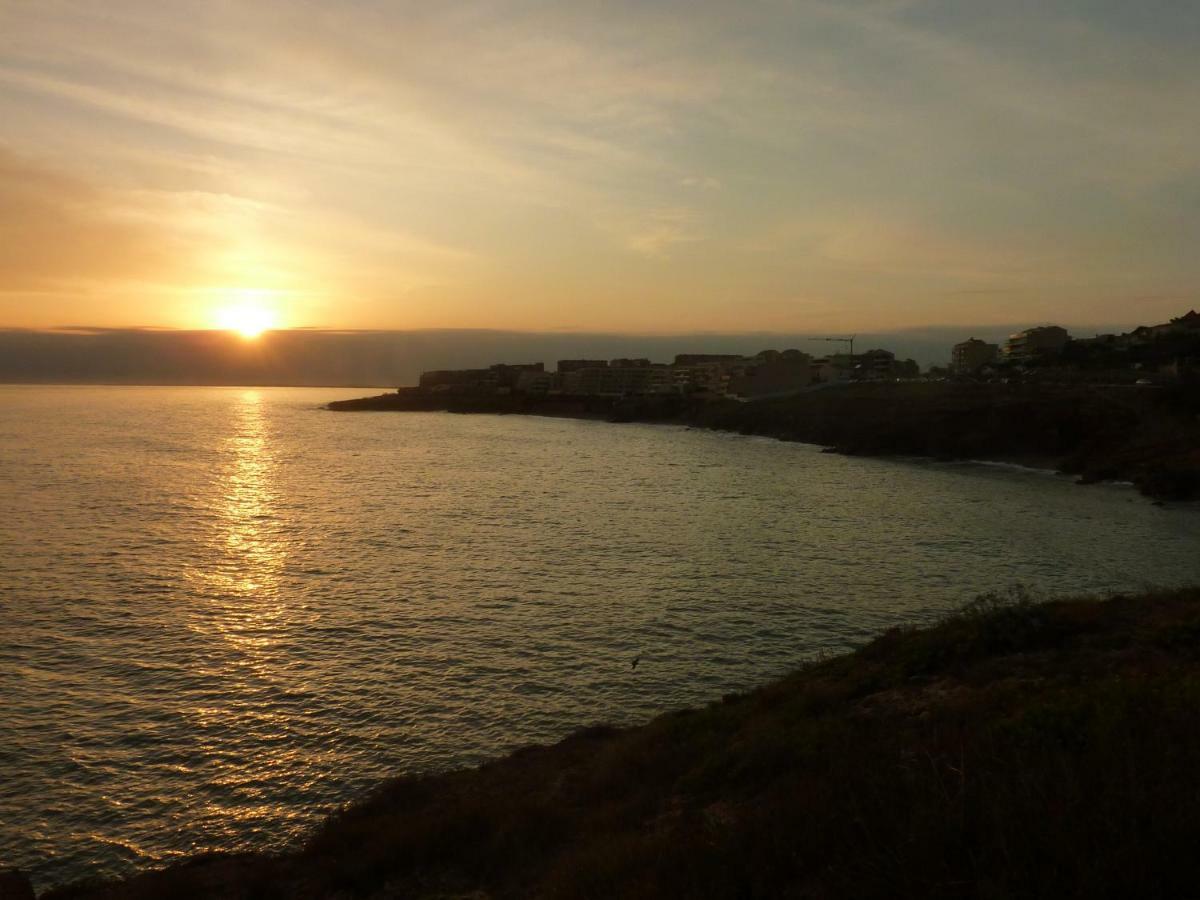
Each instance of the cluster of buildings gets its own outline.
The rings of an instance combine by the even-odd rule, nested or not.
[[[1138,348],[1165,343],[1178,344],[1181,339],[1186,342],[1200,338],[1200,313],[1193,310],[1182,316],[1174,318],[1165,323],[1149,326],[1141,326],[1130,332],[1119,335],[1104,334],[1076,342],[1086,346]]]
[[[1059,369],[1077,368],[1108,369],[1150,368],[1163,374],[1178,374],[1180,370],[1200,362],[1200,313],[1191,311],[1164,324],[1139,327],[1128,333],[1098,335],[1092,338],[1073,339],[1064,328],[1054,325],[1035,327],[1010,334],[1003,347],[973,337],[952,347],[950,373],[961,376],[972,376],[995,371],[1053,366]]]
[[[816,384],[915,377],[920,373],[912,360],[897,361],[892,352],[878,348],[861,354],[837,354],[817,359],[797,349],[765,350],[751,357],[734,354],[678,354],[670,364],[655,363],[647,359],[559,359],[555,371],[548,371],[543,363],[493,365],[485,369],[437,370],[422,373],[419,384],[421,390],[440,392],[557,394],[612,397],[675,394],[702,395],[717,398],[759,399],[796,393]]]
[[[951,372],[962,375],[975,374],[1002,361],[1012,364],[1022,364],[1056,358],[1070,340],[1069,333],[1062,327],[1052,325],[1032,328],[1011,334],[1003,346],[983,341],[973,337],[953,346],[951,357]]]
[[[759,399],[796,393],[816,385],[916,379],[921,373],[913,360],[897,360],[891,350],[875,349],[860,353],[837,353],[818,358],[795,349],[771,350],[752,355],[688,353],[678,354],[671,363],[657,363],[645,358],[563,359],[550,371],[544,363],[496,364],[485,368],[425,371],[420,377],[419,390],[431,392],[592,396],[611,397],[682,394],[712,398]],[[1187,371],[1200,372],[1200,313],[1193,311],[1166,323],[1140,327],[1122,335],[1107,334],[1076,340],[1057,324],[1034,327],[1011,334],[1002,345],[973,337],[953,346],[949,373],[966,378],[1048,369],[1070,379],[1070,371],[1093,377],[1133,372],[1170,378]]]

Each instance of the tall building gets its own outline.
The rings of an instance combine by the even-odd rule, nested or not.
[[[782,353],[769,351],[757,356],[732,370],[725,386],[726,394],[748,399],[782,396],[797,392],[810,385],[813,379],[812,358],[805,354],[797,353],[785,357]]]
[[[515,388],[522,373],[529,372],[544,373],[544,363],[516,364],[494,364],[488,368],[498,388]]]
[[[1004,352],[1006,358],[1015,362],[1023,362],[1058,357],[1070,339],[1068,332],[1061,327],[1052,325],[1028,329],[1009,335]]]
[[[952,348],[951,365],[951,371],[956,374],[965,375],[974,374],[984,367],[997,361],[999,357],[999,346],[972,337],[966,341],[957,344]]]
[[[872,349],[855,356],[856,361],[855,370],[860,380],[885,380],[892,377],[896,364],[894,352],[883,349]]]

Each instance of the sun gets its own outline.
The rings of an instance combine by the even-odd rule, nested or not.
[[[236,333],[246,340],[254,340],[264,332],[275,327],[277,323],[277,318],[274,312],[262,305],[251,302],[245,302],[225,307],[217,311],[216,318],[219,327]]]

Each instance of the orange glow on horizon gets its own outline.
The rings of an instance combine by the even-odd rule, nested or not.
[[[280,324],[278,312],[269,303],[265,302],[265,292],[259,291],[248,290],[238,292],[238,300],[215,311],[215,320],[218,327],[234,332],[246,340],[254,340],[267,330],[278,328]]]

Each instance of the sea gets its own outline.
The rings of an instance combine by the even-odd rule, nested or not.
[[[1200,583],[1200,509],[1151,503],[1128,485],[1076,486],[1070,478],[1016,466],[842,457],[808,445],[677,427],[518,416],[329,412],[322,404],[372,391],[337,389],[61,386],[0,386],[0,866],[21,866],[43,887],[83,876],[124,874],[202,851],[281,848],[297,841],[329,813],[390,776],[464,766],[595,723],[629,724],[751,688],[812,659],[860,645],[890,627],[928,623],[986,593],[1091,594]]]

